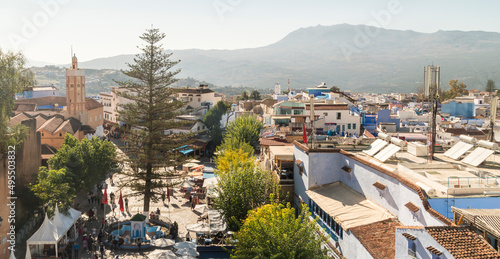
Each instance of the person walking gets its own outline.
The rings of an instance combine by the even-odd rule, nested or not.
[[[89,192],[87,196],[88,198],[88,202],[90,205],[91,201],[91,192]]]
[[[74,254],[75,254],[75,258],[78,258],[79,246],[79,245],[76,241],[73,246]]]

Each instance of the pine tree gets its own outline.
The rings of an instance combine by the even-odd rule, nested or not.
[[[128,103],[120,105],[119,114],[120,120],[126,124],[127,131],[125,135],[126,151],[132,171],[121,171],[128,176],[126,181],[121,183],[121,187],[130,187],[133,191],[132,196],[144,196],[144,213],[149,212],[150,200],[156,201],[168,183],[168,179],[173,177],[173,172],[161,169],[178,165],[184,157],[176,152],[175,148],[182,145],[188,144],[188,134],[165,134],[166,130],[184,126],[185,122],[175,121],[175,117],[181,114],[181,110],[186,104],[174,98],[179,89],[170,87],[171,83],[178,81],[174,78],[181,70],[170,70],[181,61],[172,61],[168,58],[173,54],[164,53],[162,46],[159,42],[166,36],[157,29],[151,28],[139,37],[147,43],[141,49],[143,53],[136,55],[134,60],[135,64],[128,64],[129,70],[121,72],[133,79],[125,82],[117,82],[120,86],[119,96],[129,99]]]

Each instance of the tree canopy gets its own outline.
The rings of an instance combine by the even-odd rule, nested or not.
[[[290,206],[290,204],[285,205],[272,203],[264,205],[249,212],[248,217],[244,222],[239,232],[235,234],[235,238],[238,242],[234,242],[235,248],[232,252],[231,258],[268,258],[285,259],[302,258],[306,259],[327,258],[321,247],[325,242],[324,238],[316,234],[319,228],[316,224],[316,220],[309,221],[310,213],[306,205],[302,205],[300,215],[296,217],[295,209]]]
[[[213,148],[219,146],[222,141],[222,133],[221,122],[222,116],[228,112],[231,106],[227,104],[220,100],[215,106],[215,107],[207,111],[203,120],[203,122],[208,129],[211,139],[211,144]]]
[[[9,129],[8,125],[11,113],[14,106],[14,94],[22,92],[24,88],[34,84],[34,77],[30,70],[25,68],[26,60],[23,54],[19,52],[3,52],[0,48],[0,131],[0,155],[7,151],[7,146],[19,144],[24,138],[22,126],[17,126],[14,128]]]
[[[249,98],[247,91],[243,91],[240,97],[238,97],[238,100],[248,100]]]
[[[121,121],[127,125],[125,140],[127,144],[126,151],[133,172],[124,172],[128,179],[121,187],[129,187],[133,190],[132,196],[144,196],[144,212],[149,211],[150,200],[160,194],[167,185],[167,179],[171,178],[173,174],[159,169],[177,165],[183,160],[183,156],[175,152],[171,152],[176,148],[183,145],[189,144],[189,135],[181,134],[165,135],[165,131],[183,126],[186,122],[174,120],[176,116],[181,115],[185,103],[174,98],[179,89],[169,86],[178,80],[174,78],[181,70],[171,70],[181,61],[172,61],[168,58],[173,54],[165,53],[160,42],[165,38],[165,34],[160,32],[159,29],[151,28],[139,37],[146,43],[141,49],[142,53],[136,55],[133,64],[128,64],[129,69],[121,72],[133,79],[123,82],[115,82],[121,87],[117,95],[131,100],[126,104],[120,105],[119,116]]]
[[[224,136],[224,141],[223,146],[226,142],[237,143],[247,143],[251,145],[256,150],[259,145],[260,131],[263,127],[262,122],[258,120],[256,116],[240,116],[230,123]]]
[[[107,173],[116,165],[116,151],[115,147],[111,142],[94,137],[90,140],[85,138],[80,142],[75,137],[70,134],[66,134],[65,139],[61,147],[53,157],[48,162],[51,169],[58,170],[62,169],[66,170],[66,174],[72,178],[71,187],[78,190],[90,191],[96,184],[98,184],[105,180]]]
[[[450,89],[448,91],[444,92],[440,99],[442,100],[453,99],[453,98],[468,94],[467,87],[463,82],[459,82],[458,80],[450,80],[449,85],[450,85]]]
[[[64,169],[50,170],[45,167],[40,167],[38,175],[35,184],[31,185],[31,189],[35,195],[37,197],[41,200],[49,216],[53,215],[55,210],[55,205],[58,204],[59,209],[62,211],[67,211],[72,204],[77,192],[72,183],[74,177]]]
[[[495,83],[492,79],[488,79],[485,90],[486,92],[490,93],[490,96],[494,91],[495,93],[496,88]]]
[[[253,90],[250,95],[249,99],[254,100],[261,100],[262,98],[260,92],[256,90]]]
[[[234,230],[238,230],[242,222],[246,217],[248,211],[272,201],[273,197],[280,198],[281,189],[277,180],[272,174],[255,166],[255,160],[251,159],[246,161],[242,160],[236,164],[232,163],[226,171],[218,170],[218,175],[219,179],[218,184],[215,190],[218,194],[214,201],[215,208],[221,210],[223,215],[228,222],[229,228]]]
[[[330,89],[331,92],[339,92],[340,90],[340,88],[336,86],[332,86]]]

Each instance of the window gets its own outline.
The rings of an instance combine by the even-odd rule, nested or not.
[[[345,125],[342,125],[342,132],[345,132]]]
[[[349,131],[351,128],[351,124],[349,123],[348,125],[347,123],[348,126]]]
[[[102,119],[102,115],[100,113],[99,118],[100,121]]]
[[[440,256],[433,253],[432,254],[432,259],[440,259],[441,257]]]
[[[190,101],[193,101],[193,98],[191,96]]]
[[[59,136],[62,136],[62,133],[59,133]]]
[[[351,124],[354,126],[352,126],[355,131],[356,127],[356,124],[355,123]]]
[[[407,237],[408,245],[408,255],[412,258],[416,258],[416,245],[414,241],[408,238]]]
[[[95,115],[94,120],[95,121],[97,121],[97,115]]]
[[[198,102],[201,102],[201,98],[198,98]]]
[[[337,112],[337,120],[340,120],[341,118],[341,113],[339,112]]]
[[[41,136],[44,136],[44,133],[42,132]]]
[[[89,117],[90,123],[92,123],[92,117]]]

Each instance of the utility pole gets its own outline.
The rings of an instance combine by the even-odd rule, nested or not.
[[[495,142],[494,131],[495,122],[496,118],[496,114],[498,103],[498,96],[494,96],[496,97],[491,98],[490,115],[490,129],[489,138],[490,142]]]
[[[437,110],[439,101],[438,98],[438,94],[440,75],[440,67],[438,66],[430,65],[424,68],[424,76],[425,80],[424,82],[425,86],[424,90],[424,94],[429,100],[431,105],[430,126],[430,131],[428,134],[428,142],[429,146],[428,151],[428,162],[431,163],[434,158],[435,149],[436,141],[436,124]]]

